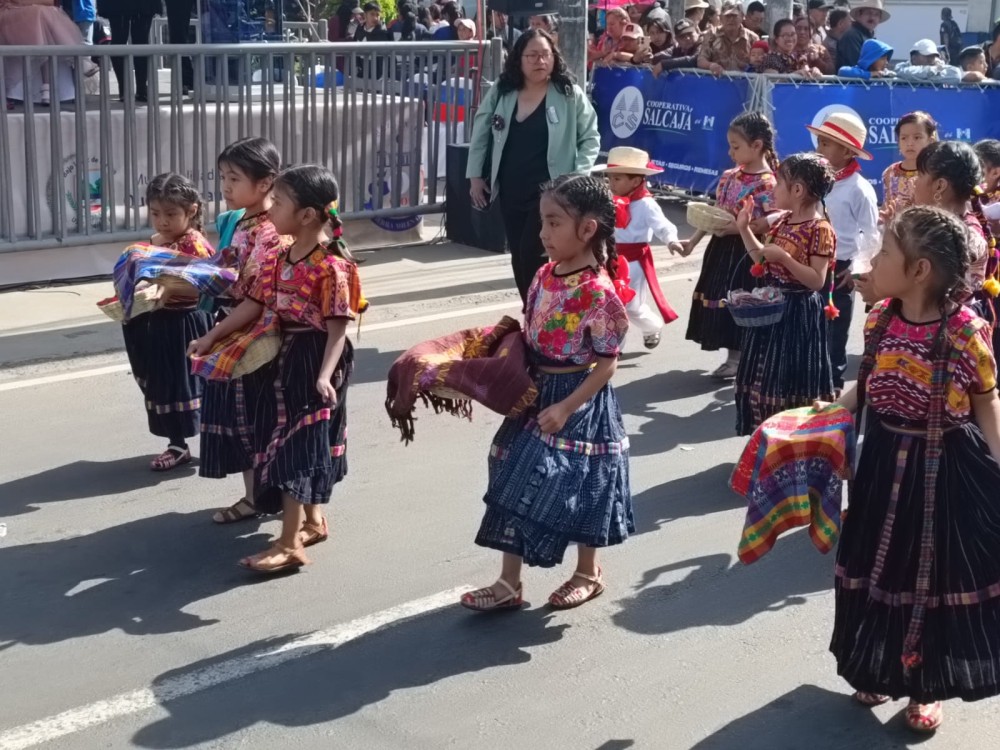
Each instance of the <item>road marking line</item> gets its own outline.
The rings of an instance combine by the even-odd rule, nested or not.
[[[279,647],[239,657],[208,667],[165,679],[154,688],[145,688],[124,693],[27,724],[0,732],[0,746],[6,750],[22,750],[110,722],[124,716],[139,713],[229,682],[308,656],[333,649],[397,623],[453,605],[469,587],[461,587],[409,602],[360,618],[330,629],[316,632],[293,640]]]
[[[469,307],[421,316],[362,325],[362,334],[405,327],[467,316],[471,314],[516,309],[517,299],[488,305],[476,305]],[[131,367],[126,363],[84,370],[0,383],[0,393],[31,387],[40,386],[128,371]],[[658,278],[661,283],[687,279],[697,274],[696,270],[686,273],[676,274]]]

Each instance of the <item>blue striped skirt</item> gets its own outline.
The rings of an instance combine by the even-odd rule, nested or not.
[[[570,396],[588,376],[589,372],[557,374],[537,374],[539,396],[534,407],[519,417],[506,419],[495,436],[488,461],[489,484],[484,499],[487,509],[476,538],[476,544],[520,556],[528,564],[546,567],[559,565],[570,542],[592,547],[603,547],[622,543],[635,530],[629,480],[628,441],[615,391],[608,383],[592,399],[573,414],[559,433],[551,435],[542,434],[535,419],[541,410]]]

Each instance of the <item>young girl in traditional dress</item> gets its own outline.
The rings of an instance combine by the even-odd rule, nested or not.
[[[917,172],[917,157],[926,146],[938,139],[938,124],[927,112],[917,111],[905,115],[896,123],[895,132],[902,160],[891,165],[883,173],[882,178],[884,191],[883,204],[898,212],[912,205]]]
[[[188,342],[204,334],[211,326],[211,315],[198,309],[198,298],[174,297],[166,299],[164,307],[131,319],[123,325],[123,337],[133,375],[144,397],[149,429],[153,435],[167,438],[168,446],[164,452],[151,461],[152,471],[166,471],[191,461],[191,453],[186,439],[198,434],[203,385],[200,378],[190,374],[186,351]],[[146,199],[151,223],[155,232],[150,241],[153,246],[164,247],[194,258],[203,259],[211,256],[215,250],[202,234],[203,202],[198,191],[190,181],[180,175],[169,173],[154,177],[147,186]]]
[[[785,410],[810,405],[817,399],[833,399],[833,384],[828,342],[828,315],[835,316],[834,304],[820,292],[831,285],[836,243],[835,234],[821,202],[834,186],[835,176],[831,164],[817,153],[802,153],[787,157],[778,168],[774,197],[774,206],[788,212],[773,225],[764,243],[757,239],[751,226],[754,210],[751,198],[746,200],[736,220],[750,255],[756,265],[753,275],[762,277],[763,285],[780,289],[785,299],[783,318],[773,325],[747,328],[736,380],[737,435],[749,435],[768,417]]]
[[[650,163],[648,152],[628,147],[615,147],[608,153],[608,163],[595,168],[593,172],[606,174],[616,207],[615,239],[617,251],[628,261],[630,285],[636,295],[626,305],[629,321],[641,331],[646,349],[652,349],[660,344],[662,326],[677,319],[677,315],[668,303],[656,277],[650,242],[654,237],[667,246],[670,252],[683,254],[684,246],[679,242],[676,226],[666,218],[659,205],[646,188],[646,177],[663,171]]]
[[[615,267],[615,206],[607,186],[594,176],[563,176],[545,186],[541,198],[542,242],[551,261],[537,272],[527,296],[524,333],[535,369],[539,395],[535,407],[519,417],[506,419],[496,434],[488,461],[490,478],[484,500],[487,508],[475,543],[503,552],[501,575],[493,585],[467,593],[461,599],[462,606],[479,611],[518,608],[523,604],[522,565],[549,567],[560,564],[570,543],[579,545],[574,575],[548,598],[551,606],[561,609],[579,606],[603,593],[605,586],[597,556],[598,548],[622,543],[634,529],[629,479],[628,443],[617,398],[610,384],[629,322],[608,270]]]
[[[734,220],[730,226],[713,236],[706,249],[701,272],[695,288],[686,338],[700,344],[703,350],[715,351],[721,348],[728,349],[728,357],[711,375],[725,379],[735,378],[742,348],[742,332],[735,324],[724,302],[731,289],[752,289],[756,283],[749,272],[752,264],[747,256],[745,245]],[[756,234],[763,235],[768,226],[766,216],[773,208],[774,171],[778,162],[774,149],[774,131],[765,117],[758,113],[745,113],[734,119],[728,129],[729,154],[737,166],[721,175],[717,191],[717,205],[736,216],[743,201],[749,197],[754,198],[752,228]],[[698,231],[693,237],[683,243],[685,254],[690,254],[705,234]]]
[[[285,170],[275,179],[270,218],[277,232],[295,238],[291,245],[262,259],[260,269],[247,295],[233,313],[190,347],[193,354],[204,354],[218,341],[253,324],[268,309],[280,318],[283,342],[277,358],[259,371],[262,375],[244,383],[247,402],[254,404],[253,427],[255,509],[262,514],[283,511],[281,535],[268,550],[240,561],[243,566],[260,573],[274,573],[310,564],[303,548],[325,541],[330,531],[320,506],[329,503],[334,486],[346,475],[346,394],[353,363],[353,348],[347,337],[347,327],[365,308],[357,267],[342,238],[342,224],[337,211],[339,192],[335,177],[323,167],[303,166]]]
[[[841,674],[856,691],[855,699],[870,707],[892,699],[909,698],[905,719],[912,730],[932,732],[942,721],[941,701],[952,698],[977,701],[1000,693],[1000,506],[997,502],[1000,473],[1000,405],[996,390],[996,367],[985,323],[957,301],[968,295],[969,233],[959,218],[940,208],[914,207],[893,218],[867,280],[875,297],[883,300],[871,312],[866,327],[866,345],[857,385],[837,401],[858,414],[867,403],[866,433],[837,554],[835,594],[836,612],[831,648]]]
[[[273,181],[280,169],[280,155],[275,146],[264,138],[246,138],[227,146],[217,160],[224,198],[231,211],[219,217],[221,246],[218,261],[221,266],[239,268],[239,279],[224,298],[217,299],[214,304],[217,321],[223,321],[243,299],[258,274],[261,263],[285,244],[269,217]],[[212,519],[217,523],[230,523],[254,517],[258,514],[253,505],[253,405],[246,400],[246,382],[263,376],[259,370],[228,382],[212,380],[206,382],[202,413],[200,477],[220,478],[242,472],[246,492],[236,503],[215,513]]]

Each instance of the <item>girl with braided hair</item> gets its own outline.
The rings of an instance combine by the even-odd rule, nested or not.
[[[123,339],[133,375],[144,397],[149,430],[154,435],[169,440],[164,452],[152,460],[150,467],[153,471],[166,471],[190,462],[192,458],[187,439],[199,433],[203,380],[191,374],[186,354],[188,342],[206,333],[211,326],[211,315],[198,309],[198,298],[173,295],[162,297],[162,307],[127,321],[123,326]],[[204,259],[214,255],[214,249],[202,233],[203,201],[196,187],[185,177],[171,172],[154,177],[147,186],[146,201],[151,223],[155,232],[149,241],[152,245],[169,249],[192,259]]]
[[[615,206],[606,183],[591,175],[562,176],[544,186],[541,198],[542,242],[550,261],[537,272],[527,295],[524,332],[539,392],[536,404],[521,416],[506,419],[495,436],[489,459],[489,483],[484,499],[487,508],[475,543],[503,552],[502,570],[495,584],[464,594],[460,604],[476,611],[520,608],[523,604],[522,565],[550,567],[560,564],[570,543],[579,545],[574,575],[548,598],[552,608],[574,608],[600,595],[605,587],[597,556],[598,548],[622,543],[634,529],[629,477],[628,442],[619,405],[610,383],[628,327],[628,316],[613,284],[612,273],[618,262],[615,246]]]
[[[763,235],[768,226],[766,216],[773,208],[774,171],[779,164],[774,148],[774,131],[767,119],[760,113],[747,112],[734,119],[728,129],[729,154],[737,166],[721,175],[717,191],[717,206],[730,212],[735,219],[729,226],[714,234],[705,251],[701,272],[694,291],[686,338],[697,343],[706,351],[728,350],[728,357],[711,375],[721,379],[730,379],[736,376],[742,345],[742,335],[725,306],[728,292],[733,289],[751,289],[755,283],[750,271],[751,264],[735,218],[744,199],[753,197],[754,211],[751,226],[757,236]],[[690,254],[706,233],[700,231],[683,243],[684,255]]]
[[[332,173],[320,166],[300,166],[283,170],[274,181],[269,217],[277,233],[294,238],[293,243],[261,259],[260,269],[241,304],[209,333],[191,344],[190,353],[199,357],[264,318],[276,318],[280,324],[281,346],[277,357],[262,368],[259,377],[244,379],[246,403],[253,404],[254,508],[260,514],[282,513],[282,532],[268,550],[240,561],[242,566],[258,573],[273,574],[310,564],[303,548],[325,541],[330,533],[320,506],[329,503],[334,486],[346,476],[346,394],[354,362],[353,347],[346,335],[348,324],[366,310],[356,264],[342,237],[342,222],[338,213],[339,187]],[[233,343],[234,354],[240,342]]]
[[[837,554],[835,589],[836,614],[831,646],[841,676],[857,691],[854,698],[868,707],[907,697],[906,722],[916,732],[932,732],[942,723],[941,701],[948,699],[978,700],[1000,694],[1000,506],[996,501],[1000,477],[1000,405],[997,395],[996,367],[986,323],[960,301],[968,297],[969,229],[952,211],[916,205],[891,220],[867,281],[880,301],[869,315],[865,330],[865,349],[857,385],[836,401],[859,416],[867,404],[865,436]]]
[[[828,340],[829,319],[837,315],[832,300],[833,269],[835,261],[836,235],[821,203],[835,183],[834,171],[827,160],[815,153],[800,153],[786,158],[778,168],[773,205],[786,212],[771,228],[764,242],[757,239],[751,226],[754,211],[752,197],[746,200],[736,220],[754,264],[753,276],[762,277],[764,285],[780,289],[785,300],[782,319],[773,325],[745,329],[744,347],[736,377],[737,435],[750,435],[766,419],[779,412],[812,404],[817,398],[833,399],[833,379]],[[829,290],[826,296],[820,293],[825,287]]]

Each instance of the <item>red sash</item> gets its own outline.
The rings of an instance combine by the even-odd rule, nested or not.
[[[677,313],[670,307],[660,286],[656,274],[652,252],[649,243],[616,243],[618,254],[630,262],[638,262],[643,272],[655,303],[665,323],[670,323],[678,318]]]

